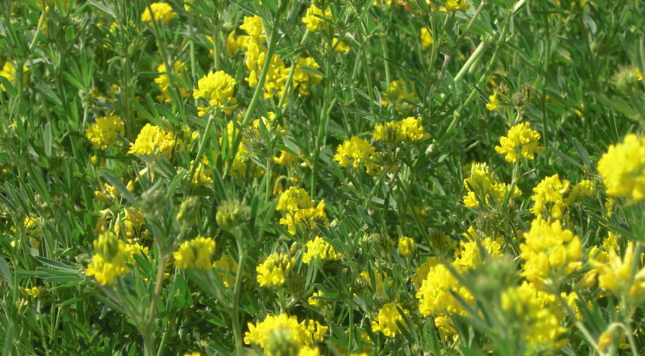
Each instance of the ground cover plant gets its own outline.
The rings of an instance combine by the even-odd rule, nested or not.
[[[356,355],[640,355],[645,353],[645,94],[645,3],[640,1],[470,0],[261,0],[130,0],[0,0],[0,325],[1,355]]]

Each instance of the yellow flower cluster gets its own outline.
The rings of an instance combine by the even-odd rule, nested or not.
[[[305,17],[302,18],[302,20],[306,25],[306,26],[309,31],[316,32],[324,29],[327,22],[324,18],[331,20],[332,16],[331,12],[327,7],[324,11],[313,4],[307,9]]]
[[[618,296],[631,297],[634,302],[639,303],[645,299],[645,268],[642,268],[634,273],[634,281],[629,281],[632,274],[632,264],[634,260],[634,245],[631,241],[627,246],[623,258],[618,255],[614,246],[607,246],[609,251],[607,252],[606,261],[602,261],[602,258],[591,259],[590,264],[594,267],[589,273],[592,281],[597,275],[600,287],[613,293]]]
[[[520,257],[525,261],[524,271],[520,274],[539,288],[544,284],[545,280],[549,279],[552,281],[559,282],[565,277],[583,266],[580,260],[582,256],[582,245],[578,237],[573,234],[570,230],[563,228],[559,220],[552,222],[543,221],[540,217],[532,222],[530,231],[524,234],[525,242],[520,245],[521,252]]]
[[[173,258],[174,256],[176,266],[182,269],[206,271],[210,270],[212,267],[211,256],[215,249],[215,241],[209,237],[199,237],[192,240],[183,242],[177,251],[173,253]]]
[[[397,303],[388,303],[383,306],[379,312],[378,316],[372,322],[372,331],[377,332],[381,332],[387,337],[394,337],[400,332],[399,327],[397,324],[397,321],[403,325],[406,325],[404,320],[397,308]],[[409,314],[409,310],[403,310],[403,314]]]
[[[227,42],[228,47],[227,50],[230,55],[235,54],[238,49],[245,51],[245,64],[250,73],[246,79],[250,87],[254,87],[258,85],[258,77],[264,64],[267,59],[267,49],[264,45],[266,38],[261,18],[257,16],[245,17],[240,29],[246,31],[248,35],[235,38],[233,31],[229,36]],[[276,95],[281,95],[285,88],[290,69],[278,55],[274,54],[271,58],[264,87],[264,98],[267,99]],[[309,95],[308,84],[317,83],[321,81],[322,77],[302,69],[301,67],[307,67],[315,69],[320,68],[313,58],[300,58],[296,66],[292,80],[294,88],[298,88],[300,95]]]
[[[530,123],[526,122],[513,126],[508,132],[506,137],[502,136],[500,139],[501,146],[496,146],[495,149],[500,154],[505,155],[505,160],[512,163],[517,161],[520,156],[521,156],[528,160],[534,159],[534,154],[543,152],[545,148],[543,146],[539,146],[540,134],[530,128]]]
[[[401,104],[407,101],[411,101],[417,98],[414,89],[414,84],[411,82],[409,87],[403,79],[399,79],[391,82],[388,86],[385,92],[385,98],[382,99],[381,103],[383,106],[387,106],[393,102],[397,105],[396,106],[397,111],[401,112],[402,108]]]
[[[362,164],[366,169],[368,174],[375,175],[379,172],[380,168],[378,164],[375,161],[376,157],[375,148],[369,144],[368,140],[361,139],[357,136],[353,136],[352,138],[343,142],[337,149],[337,153],[333,159],[338,162],[341,167],[348,167],[359,168]]]
[[[521,192],[517,186],[515,186],[512,193],[508,192],[510,188],[507,184],[499,183],[496,176],[489,172],[489,166],[485,163],[474,163],[471,168],[470,177],[464,180],[464,185],[468,193],[463,198],[464,204],[470,208],[476,208],[480,207],[480,201],[485,202],[486,205],[491,205],[490,197],[496,205],[502,204],[506,195],[510,194],[509,200],[520,196]]]
[[[413,239],[409,237],[404,236],[399,239],[398,245],[399,253],[403,256],[409,257],[412,256],[416,248],[416,247],[415,243]]]
[[[158,97],[158,100],[161,100],[165,102],[171,102],[172,98],[169,91],[170,82],[170,76],[166,73],[167,71],[165,64],[160,64],[157,68],[157,72],[164,73],[154,79],[154,82],[158,84],[161,93]],[[173,65],[175,75],[183,79],[182,69],[183,69],[186,63],[179,61],[175,61]],[[188,91],[183,87],[178,85],[180,93],[179,93],[182,98],[187,98],[189,95]]]
[[[421,41],[421,45],[424,47],[431,47],[434,42],[431,32],[426,28],[424,27],[422,28],[421,29],[421,33],[420,37]]]
[[[601,158],[598,163],[598,170],[603,178],[603,183],[607,189],[607,194],[614,197],[627,198],[631,204],[645,199],[645,137],[640,138],[634,134],[627,135],[623,142],[619,144],[610,146],[607,152]]]
[[[468,232],[463,235],[468,239],[468,242],[460,241],[460,250],[454,251],[454,256],[455,260],[454,265],[471,269],[474,269],[478,267],[482,264],[480,246],[485,250],[487,256],[494,258],[501,257],[503,254],[502,249],[503,245],[503,241],[501,238],[493,239],[489,237],[484,239],[480,238],[473,228],[469,227]]]
[[[156,2],[158,3],[152,3],[148,9],[147,5],[141,17],[141,21],[150,23],[152,26],[153,22],[153,18],[156,21],[162,21],[166,25],[174,18],[178,15],[174,12],[172,6],[166,3]],[[149,11],[152,10],[152,13]]]
[[[500,110],[502,107],[500,103],[500,98],[501,94],[498,90],[494,90],[493,96],[489,96],[489,101],[491,102],[486,104],[486,109],[490,111],[493,111]]]
[[[511,320],[519,320],[524,332],[524,337],[527,342],[532,345],[542,345],[548,348],[554,348],[558,349],[562,347],[566,344],[566,338],[560,337],[567,331],[560,323],[564,318],[564,314],[554,295],[540,291],[531,283],[524,281],[522,285],[518,287],[512,287],[504,291],[501,296],[501,304],[502,310],[509,314]]]
[[[289,330],[299,346],[311,346],[316,342],[322,341],[324,335],[327,331],[328,327],[324,326],[316,321],[310,320],[304,320],[299,323],[296,316],[290,316],[285,313],[276,316],[268,315],[263,321],[255,324],[248,323],[249,331],[245,333],[244,341],[247,345],[256,344],[264,349],[271,334],[278,330],[283,329]]]
[[[5,78],[11,83],[13,82],[15,74],[15,68],[10,61],[6,61],[0,71],[0,77],[4,77]],[[5,92],[5,88],[4,85],[0,84],[0,89]]]
[[[146,251],[125,243],[121,240],[112,232],[108,232],[100,235],[98,239],[94,241],[95,253],[92,258],[92,263],[86,268],[86,275],[89,277],[94,276],[101,285],[113,285],[118,277],[122,276],[130,272],[130,268],[126,265],[134,262],[133,255],[137,250]]]
[[[193,95],[195,99],[202,98],[206,99],[208,101],[209,107],[198,107],[199,114],[197,115],[202,116],[209,112],[213,107],[222,109],[225,113],[230,114],[237,106],[237,99],[234,97],[235,91],[236,80],[221,70],[214,73],[211,72],[198,81],[198,89],[195,89]]]
[[[422,120],[420,117],[409,117],[405,119],[397,122],[389,122],[384,124],[377,124],[373,134],[374,139],[390,144],[396,144],[402,142],[418,141],[423,139],[427,139],[431,136],[423,131]]]
[[[221,258],[213,263],[213,267],[218,271],[215,272],[219,275],[223,282],[224,286],[228,287],[233,285],[235,281],[235,276],[238,268],[238,264],[236,260],[232,256],[228,255],[223,255]]]
[[[146,124],[141,130],[134,143],[132,143],[128,154],[151,155],[158,153],[162,154],[171,159],[173,149],[175,145],[175,135],[171,132],[167,132],[157,126]]]
[[[272,253],[263,263],[257,266],[256,270],[258,273],[257,280],[261,286],[267,287],[280,286],[284,284],[285,280],[285,275],[289,273],[293,268],[295,264],[295,258],[291,257],[285,253]]]
[[[303,231],[314,230],[316,222],[323,224],[326,222],[327,218],[325,211],[325,203],[322,199],[314,209],[315,201],[310,199],[309,194],[303,189],[291,187],[281,195],[278,201],[277,210],[285,213],[285,217],[281,218],[279,223],[288,227],[289,233],[296,234],[298,230]]]
[[[534,189],[534,193],[530,200],[534,200],[534,205],[531,211],[536,217],[541,217],[548,220],[552,219],[561,219],[568,208],[577,202],[581,201],[586,197],[593,197],[594,191],[590,180],[584,180],[575,185],[572,190],[569,181],[565,179],[561,181],[558,174],[544,178]]]
[[[86,136],[91,142],[95,149],[104,150],[109,146],[112,145],[118,135],[124,135],[125,131],[125,124],[116,116],[108,116],[106,117],[101,117],[96,119],[95,123],[89,126],[86,132]]]
[[[317,235],[313,240],[307,242],[306,246],[307,250],[304,254],[302,259],[303,263],[308,264],[313,260],[318,259],[321,261],[328,261],[326,260],[335,261],[340,260],[342,256],[338,253],[336,251],[333,246]]]

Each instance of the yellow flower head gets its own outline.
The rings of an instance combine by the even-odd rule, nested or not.
[[[172,97],[169,91],[169,87],[171,83],[169,75],[165,73],[167,70],[165,64],[160,64],[157,68],[157,72],[164,73],[159,76],[154,79],[154,82],[158,84],[162,95],[158,96],[158,100],[162,100],[165,102],[171,102]],[[183,79],[182,70],[186,63],[179,61],[175,61],[173,65],[174,70],[174,74]],[[180,93],[182,98],[186,98],[190,95],[184,87],[178,86]]]
[[[337,39],[339,38],[334,37],[332,41],[332,49],[333,49],[335,53],[339,53],[342,54],[347,53],[350,49],[350,47],[342,40]]]
[[[13,82],[15,74],[15,68],[11,62],[7,61],[6,61],[0,71],[0,77],[4,77],[5,78],[11,83]],[[4,86],[0,83],[0,88],[3,92],[5,90]]]
[[[101,117],[96,119],[95,123],[89,126],[86,132],[86,136],[91,142],[95,149],[105,150],[108,146],[112,145],[118,135],[124,135],[125,129],[125,123],[115,116],[108,116],[106,117]]]
[[[172,6],[166,3],[154,3],[149,6],[151,7],[146,7],[142,15],[141,20],[143,22],[147,22],[153,25],[153,18],[157,21],[162,21],[166,25],[174,18],[178,15],[173,10]],[[150,9],[152,10],[152,14],[150,13]]]
[[[264,349],[267,345],[269,338],[275,331],[283,329],[291,331],[291,336],[299,346],[310,346],[317,342],[323,341],[323,335],[327,332],[328,327],[324,326],[316,321],[308,320],[298,321],[296,316],[290,316],[285,313],[276,316],[268,315],[263,321],[255,324],[248,323],[249,331],[245,333],[244,341],[247,345],[256,344]]]
[[[531,198],[535,203],[531,210],[534,215],[538,217],[544,216],[558,219],[562,218],[564,210],[567,206],[563,196],[570,191],[570,182],[566,180],[561,181],[558,174],[544,178],[534,189],[534,194]]]
[[[305,189],[291,187],[281,195],[279,199],[278,204],[276,209],[283,212],[290,213],[294,213],[301,209],[308,209],[314,207],[315,201],[310,199],[309,195]]]
[[[603,263],[601,260],[591,260],[590,263],[594,268],[593,272],[598,274],[599,286],[604,289],[610,291],[619,296],[632,297],[637,304],[645,299],[645,268],[636,271],[633,282],[630,285],[630,280],[632,268],[632,263],[634,255],[634,245],[631,241],[627,246],[623,258],[619,256],[614,247],[609,246],[607,261]]]
[[[213,267],[218,270],[217,273],[220,277],[226,287],[232,286],[235,281],[235,276],[238,268],[238,264],[236,260],[232,256],[228,255],[223,255],[221,258],[213,263]]]
[[[341,167],[348,167],[359,168],[362,163],[366,167],[368,174],[376,174],[379,168],[377,164],[372,161],[375,157],[375,149],[371,146],[367,140],[360,139],[358,136],[353,136],[352,138],[343,142],[337,149],[337,153],[334,157],[335,161],[339,162]]]
[[[325,9],[324,11],[312,4],[307,10],[305,17],[302,18],[302,20],[306,25],[308,30],[315,32],[321,30],[325,27],[326,21],[322,18],[331,19],[333,15],[329,9]]]
[[[96,252],[93,256],[92,260],[92,264],[88,265],[86,272],[86,276],[94,276],[101,285],[113,285],[117,278],[128,273],[131,269],[125,264],[134,262],[132,256],[135,251],[131,245],[127,245],[112,232],[108,232],[100,235],[98,239],[94,241],[94,247]]]
[[[500,98],[501,94],[498,90],[494,90],[493,96],[489,96],[489,99],[490,103],[486,104],[486,106],[487,110],[492,111],[500,110],[502,107],[500,103]]]
[[[285,281],[285,275],[289,273],[295,264],[295,258],[291,257],[285,253],[273,253],[261,264],[256,269],[258,273],[257,280],[260,284],[260,286],[270,287],[283,285]]]
[[[558,349],[562,347],[566,344],[566,339],[561,336],[567,331],[561,324],[564,314],[555,296],[538,290],[534,284],[525,281],[520,287],[512,287],[504,291],[501,296],[501,304],[502,310],[508,314],[510,319],[520,321],[524,334],[524,339],[533,345],[539,344],[543,346]]]
[[[192,240],[184,242],[177,251],[172,254],[175,259],[175,265],[180,268],[183,269],[207,271],[212,268],[211,256],[215,249],[215,241],[209,237],[199,237]]]
[[[563,228],[559,220],[552,222],[543,221],[540,217],[532,222],[530,231],[524,234],[525,242],[520,245],[521,252],[520,257],[525,261],[524,271],[520,274],[540,288],[546,278],[558,280],[572,273],[581,267],[582,245],[578,237],[569,230]]]
[[[496,176],[489,172],[489,166],[485,163],[474,163],[471,168],[470,177],[464,180],[464,185],[468,193],[463,198],[464,204],[470,208],[478,208],[481,200],[488,205],[492,204],[490,198],[497,204],[502,204],[506,195],[510,193],[510,200],[519,197],[522,193],[517,186],[514,187],[513,192],[509,192],[510,188],[507,184],[499,183]]]
[[[610,146],[607,153],[604,154],[598,163],[598,170],[603,178],[603,183],[607,189],[607,194],[614,197],[626,198],[630,200],[631,204],[645,199],[645,138],[640,138],[634,134],[627,135],[623,142],[619,144]]]
[[[505,160],[512,163],[517,161],[520,155],[528,160],[534,159],[534,154],[543,152],[545,148],[541,146],[539,146],[540,134],[530,128],[530,123],[526,122],[512,127],[508,132],[507,137],[501,137],[500,142],[501,146],[496,146],[495,149],[498,153],[505,155]]]
[[[152,155],[156,153],[160,153],[170,158],[172,157],[172,151],[175,144],[175,138],[173,132],[167,132],[156,126],[146,124],[142,129],[128,152],[129,154],[148,155]]]
[[[422,28],[421,29],[421,33],[420,37],[421,39],[421,43],[423,47],[430,47],[434,43],[432,35],[428,29],[424,27]]]
[[[306,242],[307,250],[304,255],[302,261],[308,265],[312,260],[317,258],[322,261],[327,260],[341,260],[341,255],[337,253],[333,246],[320,237],[316,236],[314,240]]]
[[[383,306],[375,320],[372,321],[372,330],[375,332],[381,332],[387,337],[395,337],[400,331],[398,326],[397,321],[402,324],[405,325],[403,318],[397,309],[397,304],[393,303],[388,303]],[[403,310],[404,314],[409,314],[409,310]]]
[[[414,240],[408,237],[404,236],[399,239],[399,244],[398,242],[399,248],[399,253],[403,256],[409,257],[412,256],[416,248],[416,246]]]
[[[210,107],[222,108],[228,115],[238,106],[236,98],[234,96],[236,80],[223,71],[218,71],[214,73],[212,72],[198,81],[198,89],[194,89],[194,98],[203,98],[207,100]],[[199,108],[199,116],[203,116],[210,111],[210,108],[203,108]]]

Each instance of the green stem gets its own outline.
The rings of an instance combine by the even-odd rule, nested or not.
[[[238,310],[239,308],[239,302],[241,289],[241,285],[243,269],[246,257],[246,251],[244,251],[240,243],[238,242],[239,259],[235,282],[233,300],[231,312],[231,316],[233,324],[233,329],[236,348],[238,356],[243,356],[245,353],[243,342]]]
[[[205,149],[205,145],[208,139],[212,124],[215,116],[214,112],[209,113],[209,118],[201,141],[199,146],[198,151],[192,166],[188,177],[189,179],[188,181],[191,185],[197,168],[200,162]]]
[[[282,108],[285,102],[295,71],[299,59],[302,52],[299,52],[294,59],[288,75],[287,80],[284,86],[284,88],[279,101],[278,108]],[[304,34],[299,45],[302,46],[308,37],[311,32],[307,29]]]
[[[490,42],[486,39],[481,42],[473,53],[457,74],[454,79],[455,82],[460,82],[464,75],[479,58]]]

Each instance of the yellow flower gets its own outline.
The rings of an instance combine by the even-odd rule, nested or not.
[[[141,22],[147,22],[153,25],[153,18],[158,21],[162,21],[166,25],[174,18],[178,15],[174,12],[172,6],[166,3],[152,3],[148,9],[147,5],[141,17]],[[150,13],[150,9],[152,10],[152,14]]]
[[[323,18],[331,20],[332,14],[330,10],[328,9],[323,10],[319,8],[312,4],[307,10],[305,17],[302,18],[302,20],[306,25],[308,30],[315,32],[322,30],[325,26],[326,22]]]
[[[501,109],[502,107],[500,103],[500,97],[501,93],[497,90],[494,90],[493,96],[489,96],[489,99],[490,103],[486,104],[486,106],[487,110],[491,111],[495,111]]]
[[[205,184],[213,182],[213,175],[212,171],[208,167],[209,164],[208,159],[205,155],[195,169],[195,172],[191,182],[193,186],[197,187]],[[195,163],[193,159],[191,162],[189,171],[192,170]]]
[[[94,241],[94,247],[96,252],[92,258],[92,264],[88,265],[86,272],[86,276],[94,276],[101,285],[113,285],[117,278],[128,273],[131,269],[125,264],[134,262],[132,255],[135,251],[131,245],[127,245],[122,241],[112,232],[108,232],[100,235],[98,239]]]
[[[422,119],[419,117],[409,117],[399,122],[400,128],[400,132],[403,140],[410,141],[416,141],[429,138],[431,136],[423,132]]]
[[[525,242],[520,245],[521,252],[520,257],[525,261],[524,270],[521,275],[540,288],[547,278],[558,281],[582,267],[582,263],[580,260],[582,256],[582,245],[578,237],[573,234],[570,230],[563,229],[559,219],[552,222],[543,221],[540,217],[532,222],[530,231],[524,234]]]
[[[170,158],[172,157],[172,151],[175,144],[175,138],[173,132],[167,132],[156,126],[146,124],[142,129],[128,152],[129,154],[148,155],[152,155],[156,153],[160,153]]]
[[[569,194],[566,199],[566,205],[571,206],[578,202],[583,201],[585,196],[588,197],[593,197],[594,193],[594,189],[590,180],[583,180],[576,184],[573,188]]]
[[[503,254],[502,250],[503,242],[502,238],[493,239],[489,237],[484,239],[479,237],[473,228],[469,226],[468,233],[463,234],[468,240],[468,242],[460,242],[460,249],[454,252],[455,262],[453,263],[457,266],[461,266],[470,269],[475,269],[481,265],[483,261],[481,260],[482,254],[480,250],[480,245],[490,258],[494,258],[501,257]]]
[[[471,5],[466,2],[466,0],[444,0],[444,5],[447,10],[456,11],[465,11],[469,9]]]
[[[333,49],[335,53],[339,53],[342,54],[347,53],[350,49],[350,47],[342,40],[337,39],[339,38],[334,37],[332,41],[332,49]]]
[[[476,163],[471,166],[470,177],[464,180],[464,185],[468,193],[463,198],[464,204],[470,208],[478,208],[481,201],[486,203],[486,205],[491,205],[490,197],[496,205],[502,204],[506,195],[510,193],[510,199],[518,198],[522,193],[516,185],[513,189],[513,192],[509,192],[510,187],[506,184],[498,182],[496,177],[489,172],[489,166],[485,163]]]
[[[534,154],[543,152],[545,148],[541,146],[539,146],[540,134],[530,128],[530,123],[526,122],[512,127],[508,132],[507,137],[501,137],[500,142],[501,146],[496,146],[495,149],[498,153],[506,155],[505,160],[512,163],[517,161],[520,155],[528,160],[534,159]]]
[[[570,182],[566,180],[561,181],[558,174],[552,175],[554,176],[544,178],[534,189],[534,194],[531,198],[535,203],[531,211],[537,218],[543,216],[546,218],[552,217],[556,219],[561,219],[563,215],[564,209],[568,206],[564,200],[564,195],[570,190]]]
[[[211,256],[215,249],[215,241],[209,237],[199,237],[192,240],[184,242],[177,251],[172,254],[175,259],[175,265],[182,269],[209,271],[212,267]]]
[[[118,135],[124,135],[125,129],[124,123],[117,116],[108,116],[106,117],[101,117],[96,119],[95,123],[89,126],[86,132],[86,136],[91,142],[95,149],[105,150],[108,146],[112,145]]]
[[[337,253],[333,246],[320,237],[316,236],[313,241],[308,241],[306,245],[307,249],[303,257],[303,263],[308,264],[315,259],[320,259],[320,261],[329,260],[341,260],[341,254]]]
[[[645,268],[638,270],[634,273],[634,280],[630,283],[630,278],[632,274],[632,264],[634,257],[634,245],[631,241],[627,246],[623,258],[618,255],[615,248],[610,247],[608,253],[608,261],[604,263],[598,260],[590,260],[590,263],[594,268],[593,272],[598,274],[599,287],[610,291],[619,296],[628,296],[634,299],[634,303],[639,303],[645,299]]]
[[[416,248],[414,240],[408,237],[404,236],[399,239],[399,253],[403,256],[410,257],[414,252]]]
[[[279,223],[282,225],[287,225],[289,233],[296,234],[298,230],[297,226],[302,230],[307,230],[315,228],[315,222],[325,224],[327,217],[324,211],[325,207],[325,203],[322,199],[314,209],[315,201],[310,199],[308,193],[303,189],[291,187],[280,196],[277,207],[278,211],[285,212],[285,217],[280,219]]]
[[[520,321],[524,334],[524,339],[534,346],[538,344],[550,348],[559,349],[566,345],[566,339],[561,336],[567,331],[561,324],[564,314],[555,296],[538,290],[534,284],[525,281],[520,287],[512,287],[504,291],[501,296],[501,309],[509,315],[509,319]]]
[[[301,209],[308,209],[314,207],[315,201],[310,199],[309,194],[303,189],[291,187],[280,196],[276,209],[283,212],[290,213],[294,213]]]
[[[376,319],[372,321],[372,330],[375,332],[381,332],[387,337],[395,337],[399,332],[399,328],[397,324],[397,321],[405,326],[405,321],[397,309],[397,304],[393,303],[386,303],[381,309]],[[409,314],[409,311],[403,310],[404,314]]]
[[[171,102],[172,98],[168,89],[171,83],[169,75],[164,72],[167,72],[165,64],[160,64],[157,68],[157,72],[164,73],[154,79],[154,82],[158,84],[162,95],[158,95],[158,99],[167,102]],[[174,70],[174,74],[183,79],[182,69],[186,64],[180,61],[175,61],[173,65]],[[184,88],[178,85],[179,91],[182,98],[187,98],[189,95],[188,91]]]
[[[285,313],[276,316],[268,315],[263,321],[255,324],[248,323],[249,332],[245,332],[244,341],[247,345],[256,344],[264,349],[267,345],[270,336],[276,331],[281,329],[285,329],[291,331],[291,336],[300,347],[307,346],[311,346],[316,342],[322,341],[324,335],[327,331],[328,327],[324,326],[316,321],[310,320],[304,320],[299,323],[296,316],[290,316]]]
[[[421,43],[423,47],[430,47],[434,43],[433,38],[430,32],[427,28],[423,27],[422,29],[421,27],[421,34],[420,39],[421,37]]]
[[[603,183],[607,189],[607,194],[611,196],[629,199],[630,203],[634,203],[645,199],[645,138],[640,138],[634,134],[627,135],[623,142],[619,144],[610,146],[607,153],[604,154],[598,163],[598,170],[603,178]]]
[[[321,291],[317,291],[319,292],[314,292],[312,296],[308,298],[307,302],[312,306],[320,307],[324,301],[322,299],[313,297],[323,297],[326,295]]]
[[[257,280],[260,284],[260,286],[270,287],[283,285],[285,281],[285,275],[289,273],[295,264],[295,258],[291,257],[285,253],[273,253],[261,264],[257,266],[256,270],[258,273]]]
[[[414,87],[414,83],[411,82],[409,88],[406,82],[402,79],[400,79],[391,82],[388,86],[385,92],[385,98],[382,99],[381,103],[383,106],[387,106],[392,102],[395,102],[397,111],[401,112],[402,110],[401,103],[407,101],[411,101],[417,98]]]
[[[198,81],[198,89],[195,89],[193,94],[195,99],[202,98],[208,100],[209,108],[198,108],[200,117],[209,112],[211,107],[214,107],[223,109],[225,113],[230,114],[238,106],[237,101],[234,95],[236,80],[223,71],[218,71],[214,73],[212,72],[207,75]]]
[[[217,273],[223,281],[224,286],[228,287],[233,285],[235,281],[235,277],[237,272],[238,267],[238,263],[232,256],[228,255],[223,255],[221,258],[213,263],[213,267],[218,270]]]
[[[11,83],[13,82],[15,74],[15,68],[11,62],[7,61],[6,61],[3,66],[2,70],[0,70],[0,77],[4,77],[5,78]],[[0,88],[3,92],[6,88],[1,84],[0,83]]]
[[[379,168],[377,164],[373,162],[375,151],[374,147],[371,146],[368,141],[361,139],[357,136],[353,136],[352,138],[343,142],[337,149],[337,153],[333,159],[339,162],[341,167],[348,167],[359,168],[361,164],[366,167],[368,174],[376,174]]]

